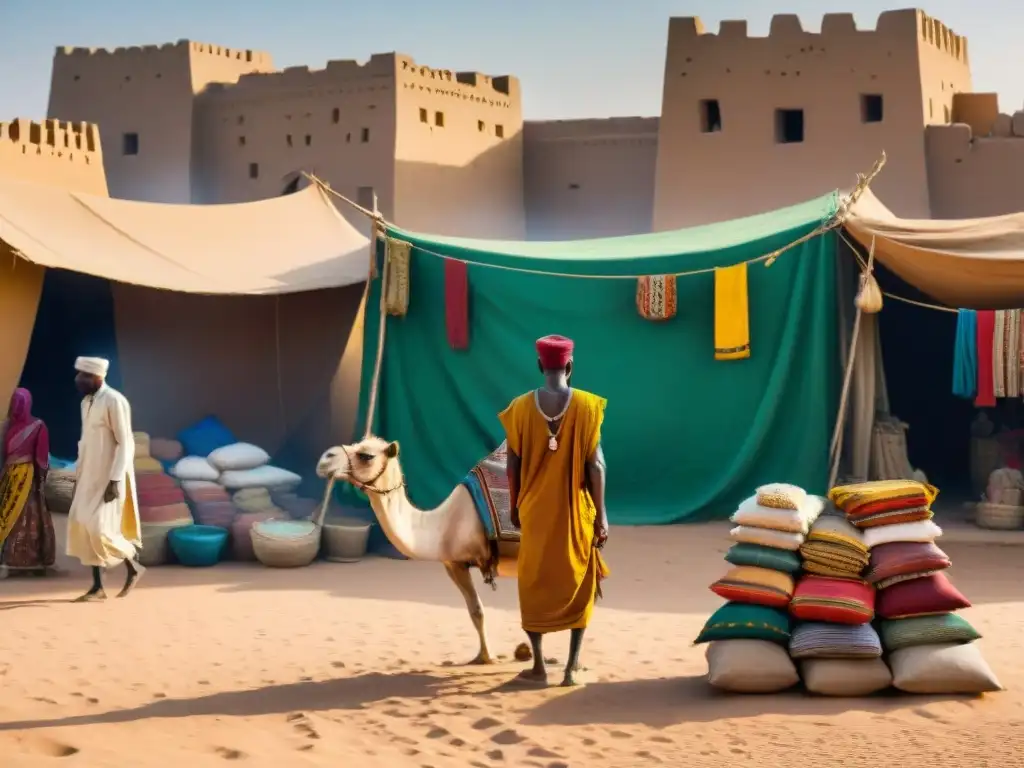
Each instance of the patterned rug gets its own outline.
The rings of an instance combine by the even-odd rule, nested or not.
[[[507,454],[506,444],[504,440],[499,447],[475,466],[461,483],[469,490],[490,541],[511,542],[519,542],[521,536],[520,531],[512,525],[509,498],[509,489],[506,471]]]

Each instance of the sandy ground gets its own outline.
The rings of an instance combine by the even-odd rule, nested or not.
[[[703,650],[690,642],[719,601],[706,587],[723,572],[724,529],[714,526],[614,530],[608,553],[614,571],[584,649],[595,682],[576,690],[517,691],[505,685],[521,667],[510,660],[490,669],[459,666],[476,653],[474,634],[460,597],[439,565],[371,559],[355,565],[320,564],[292,572],[229,564],[206,570],[154,568],[130,599],[97,605],[67,604],[88,585],[83,570],[53,579],[21,578],[0,583],[0,763],[6,768],[59,765],[95,768],[162,766],[297,766],[526,767],[756,764],[787,767],[824,755],[845,766],[1024,766],[1024,548],[949,544],[953,580],[976,604],[966,615],[984,634],[983,651],[1009,691],[979,699],[888,696],[869,699],[823,700],[796,694],[762,697],[716,696],[705,684]],[[484,592],[493,646],[508,657],[518,642],[515,584],[504,580],[497,592]],[[567,636],[555,636],[546,654],[564,660]]]

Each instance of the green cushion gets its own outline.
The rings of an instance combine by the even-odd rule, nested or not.
[[[946,613],[937,615],[885,620],[880,622],[880,634],[883,645],[888,652],[915,646],[951,643],[968,643],[978,640],[981,636],[971,624],[957,614]]]
[[[729,602],[719,608],[708,620],[694,644],[698,644],[720,640],[741,639],[753,639],[766,640],[788,646],[791,633],[791,623],[789,615],[779,610],[758,605]]]
[[[747,543],[737,543],[730,548],[725,557],[726,561],[737,566],[755,566],[793,574],[798,572],[801,567],[801,559],[798,553],[773,547]]]

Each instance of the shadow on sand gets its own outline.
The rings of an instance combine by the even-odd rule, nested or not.
[[[386,674],[370,673],[353,677],[321,681],[274,685],[250,690],[234,691],[183,699],[164,699],[133,708],[88,715],[0,723],[0,731],[15,731],[45,728],[134,722],[139,720],[201,716],[231,716],[240,717],[344,709],[356,709],[388,698],[412,698],[429,699],[444,695],[459,680],[420,673]]]

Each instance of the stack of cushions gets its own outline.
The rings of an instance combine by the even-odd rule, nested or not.
[[[173,466],[184,454],[183,447],[179,441],[162,438],[153,438],[150,442],[150,455],[159,462],[166,468]]]
[[[822,515],[815,521],[800,549],[803,570],[808,573],[828,577],[859,579],[869,563],[869,551],[861,531],[839,515]]]
[[[227,491],[217,483],[210,481],[191,480],[181,483],[192,508],[194,517],[197,524],[230,529],[234,521],[238,511],[233,504]]]
[[[969,608],[971,604],[952,584],[944,572],[952,563],[935,542],[943,532],[932,520],[931,506],[939,491],[932,486],[912,480],[889,480],[836,487],[829,496],[851,523],[862,530],[871,555],[864,578],[878,589],[876,608],[882,641],[892,672],[892,685],[905,692],[923,694],[976,694],[1001,690],[1000,684],[973,642],[981,635],[954,611]]]
[[[151,456],[150,449],[150,438],[148,434],[143,432],[135,432],[133,435],[135,444],[134,469],[136,475],[140,475],[154,473],[162,473],[164,470],[163,465],[156,459]]]
[[[162,565],[168,562],[167,535],[175,528],[193,524],[193,519],[183,492],[176,479],[161,472],[136,473],[136,489],[141,527],[142,549],[139,554],[140,562],[146,566]]]
[[[753,693],[778,692],[799,683],[799,675],[786,650],[790,637],[791,626],[787,610],[794,591],[794,576],[800,570],[800,559],[796,553],[810,524],[823,509],[823,501],[792,485],[774,484],[758,488],[756,494],[742,503],[731,519],[738,526],[730,533],[735,543],[725,557],[733,567],[711,586],[711,590],[728,601],[710,618],[695,642],[710,643],[707,653],[710,683],[714,687],[734,692]]]

